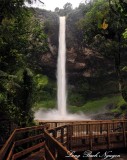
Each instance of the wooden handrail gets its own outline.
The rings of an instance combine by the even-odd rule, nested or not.
[[[82,141],[83,144],[86,141],[87,148],[93,150],[96,144],[97,146],[98,141],[105,144],[105,149],[111,149],[111,147],[115,147],[115,145],[118,149],[120,143],[121,148],[122,147],[126,147],[127,141],[127,137],[126,139],[127,133],[127,121],[126,119],[122,120],[113,120],[97,121],[99,120],[93,121],[81,121],[79,124],[79,121],[75,123],[75,121],[71,121],[70,125],[68,122],[70,121],[60,121],[51,122],[47,121],[47,124],[54,123],[58,123],[58,124],[54,126],[58,126],[50,129],[48,131],[50,134],[50,136],[54,136],[53,137],[64,145],[66,144],[66,146],[69,150],[73,150],[73,143],[77,143],[77,147],[79,148],[81,147],[79,142]],[[66,131],[68,133],[65,133],[63,127],[68,128]],[[119,138],[120,136],[120,141],[118,140]],[[85,149],[85,144],[83,146]],[[59,126],[59,124],[60,123],[61,126]],[[66,141],[63,140],[67,139],[66,140]]]
[[[15,142],[14,142],[10,150],[8,155],[7,160],[10,160],[13,154],[13,153],[15,146]]]
[[[38,144],[23,150],[24,151],[21,151],[17,153],[16,153],[12,156],[12,160],[16,160],[16,159],[21,157],[25,155],[34,151],[35,150],[44,146],[45,142],[42,142]]]
[[[79,149],[82,142],[83,143],[83,147],[90,147],[87,149],[95,149],[92,147],[95,147],[95,143],[99,141],[103,142],[107,148],[105,149],[111,149],[112,145],[117,143],[125,147],[127,146],[127,121],[126,119],[124,120],[115,120],[97,121],[99,120],[93,121],[60,121],[48,122],[50,121],[45,121],[45,125],[36,126],[23,128],[15,129],[4,145],[0,151],[0,160],[14,160],[17,158],[19,158],[24,155],[31,153],[35,150],[40,148],[45,147],[46,152],[48,155],[49,159],[53,160],[58,159],[65,159],[65,155],[66,156],[70,155],[69,159],[73,160],[77,160],[77,158],[68,150],[73,150],[74,145],[73,144],[77,145]],[[15,149],[16,148],[22,145],[24,146],[24,144],[29,144],[28,146],[21,151],[16,152]],[[52,128],[47,128],[48,124],[50,124],[51,123],[55,123],[54,127]],[[23,134],[23,136],[18,136],[19,134]],[[36,143],[34,144],[31,142],[35,141]],[[120,139],[120,143],[119,141],[118,139]],[[44,124],[43,121],[42,124]]]
[[[56,160],[53,156],[51,152],[47,146],[48,145],[45,145],[45,149],[46,155],[50,158],[46,158],[52,160]]]
[[[27,127],[23,128],[15,129],[16,133],[22,133],[35,130],[44,129],[45,126],[43,125],[39,125],[41,126],[37,126]]]
[[[57,120],[53,121],[49,120],[37,120],[37,124],[38,123],[41,125],[46,124],[50,127],[47,128],[51,129],[55,129],[53,128],[61,126],[71,124],[73,124],[71,125],[76,124],[80,124],[78,123],[82,124],[86,124],[91,123],[92,124],[97,123],[95,124],[102,123],[113,123],[122,122],[120,123],[125,122],[127,122],[127,119],[121,119],[117,120],[116,119],[112,120],[83,120],[85,121],[81,120],[83,121],[71,120],[67,121],[69,120],[59,120],[61,121]]]
[[[63,158],[64,160],[66,156],[70,155],[70,160],[79,160],[73,155],[72,155],[70,151],[60,143],[53,137],[47,132],[49,131],[44,130],[45,135],[45,139],[46,137],[48,142],[48,139],[50,143],[48,144],[47,143],[46,149],[49,149],[50,150],[48,145],[50,145],[52,142],[54,144],[54,148],[57,153],[57,157],[54,157],[52,153],[52,151],[50,151],[50,153],[51,155],[54,159],[59,157],[60,156],[61,160]],[[63,156],[59,155],[60,153],[59,152],[63,153],[62,154],[62,155]]]
[[[37,140],[43,138],[44,140],[44,135],[42,134],[38,134],[40,135],[32,136],[31,136],[27,138],[16,141],[15,142],[15,147],[16,147],[25,143],[30,142],[34,140]]]
[[[95,123],[100,122],[110,122],[115,121],[113,122],[117,121],[121,122],[122,121],[127,121],[127,119],[114,119],[112,120],[35,120],[39,123],[43,123],[41,124],[45,123],[43,124],[52,123],[70,123],[68,124],[75,123],[85,123],[83,122],[88,123],[91,122],[89,123],[93,122],[97,122]]]
[[[10,137],[8,139],[5,144],[0,151],[0,160],[3,160],[5,156],[5,155],[7,152],[7,151],[9,148],[11,144],[14,140],[16,132],[16,130],[14,130]]]
[[[36,126],[23,128],[15,129],[6,142],[0,151],[0,160],[6,160],[4,159],[10,160],[14,153],[13,154],[15,147],[16,147],[25,143],[32,142],[34,140],[42,139],[44,137],[42,133],[44,129],[45,126],[44,125],[42,126]],[[18,134],[27,133],[31,132],[32,131],[39,131],[37,130],[42,130],[42,132],[37,135],[33,136],[29,136],[28,138],[16,140]],[[32,152],[32,150],[28,149],[27,152]],[[39,145],[38,148],[40,147]],[[18,153],[17,154],[18,156]]]
[[[55,130],[57,131],[61,129],[61,128],[65,128],[69,125],[62,125],[62,126],[51,128],[53,129],[48,129],[48,132],[51,132]]]

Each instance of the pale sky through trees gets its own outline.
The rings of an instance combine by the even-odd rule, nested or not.
[[[44,5],[37,0],[36,0],[36,4],[34,3],[35,4],[30,6],[32,6],[44,9],[49,10],[55,11],[53,10],[57,7],[58,7],[62,9],[64,5],[68,2],[72,4],[73,8],[78,7],[80,3],[85,3],[86,0],[40,0],[45,3],[44,4]]]

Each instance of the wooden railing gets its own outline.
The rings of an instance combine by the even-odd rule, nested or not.
[[[70,121],[52,122],[41,122],[43,125],[31,127],[16,129],[14,131],[6,142],[3,147],[0,151],[0,160],[15,160],[19,158],[21,159],[28,156],[35,151],[36,152],[37,150],[44,149],[45,150],[45,154],[46,160],[67,160],[65,159],[73,160],[77,160],[77,158],[69,151],[80,151],[91,150],[93,151],[103,149],[104,149],[127,148],[127,120],[115,120],[113,121],[73,121],[72,120],[70,124]],[[60,127],[53,127],[54,125]]]
[[[111,149],[127,147],[127,120],[108,120],[104,121],[100,120],[93,120],[91,121],[45,121],[41,121],[40,124],[48,124],[50,134],[54,135],[53,137],[65,146],[66,146],[68,150],[80,151],[87,150],[94,150],[107,149]],[[65,125],[67,129],[63,129],[62,123],[63,124]],[[53,127],[55,126],[60,126],[58,127]],[[52,134],[51,132],[52,130]]]
[[[44,138],[44,125],[42,126],[37,126],[24,128],[16,129],[14,131],[4,145],[0,151],[0,160],[15,160],[24,156],[32,153],[33,151],[38,150],[42,148],[44,148],[45,143]]]
[[[75,156],[71,154],[71,152],[67,149],[68,147],[68,143],[70,135],[69,136],[69,131],[70,127],[66,125],[65,126],[57,127],[53,129],[47,130],[44,131],[45,135],[46,142],[45,147],[45,155],[47,160],[67,160],[65,159],[72,160],[78,160]]]
[[[66,156],[69,156],[68,160],[77,160],[70,152],[65,146],[67,146],[68,136],[70,136],[66,133],[69,133],[68,128],[68,126],[57,127],[53,129],[47,130],[47,125],[41,125],[39,126],[29,127],[25,128],[15,129],[14,131],[6,142],[3,147],[0,151],[0,160],[13,160],[26,158],[32,153],[43,148],[45,152],[44,155],[45,158],[46,156],[46,160],[62,160],[66,159]]]
[[[57,127],[64,126],[62,125],[75,124],[83,123],[86,122],[84,123],[88,122],[92,122],[90,121],[85,121],[87,120],[82,121],[70,120],[53,120],[55,121],[47,120],[36,120],[36,122],[40,125],[48,124],[48,128],[51,129]]]
[[[96,151],[94,150],[106,149],[110,149],[123,148],[127,147],[127,122],[126,120],[123,120],[119,121],[111,121],[95,122],[93,121],[88,123],[76,124],[70,125],[71,136],[70,139],[70,145],[69,149],[70,149],[77,151],[88,150]]]
[[[120,122],[127,121],[126,119],[119,119],[115,120],[81,120],[83,121],[79,120],[36,120],[36,122],[40,125],[45,125],[45,123],[48,127],[50,129],[61,126],[66,125],[81,124],[86,123],[84,124],[95,123],[101,123],[105,122],[103,123],[108,122],[106,123],[115,122]]]

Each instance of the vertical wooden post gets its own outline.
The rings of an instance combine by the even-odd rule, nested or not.
[[[73,136],[74,128],[74,121],[71,126],[71,136]]]
[[[61,142],[63,145],[64,141],[64,128],[62,126],[61,131]]]
[[[57,127],[57,122],[55,122],[55,127]]]
[[[86,133],[88,136],[89,132],[89,126],[87,122],[86,127]]]
[[[110,149],[110,123],[107,123],[107,137],[108,149]]]
[[[89,124],[89,140],[90,146],[90,150],[92,150],[92,139],[93,129],[93,125],[91,124]]]
[[[113,132],[115,132],[115,121],[113,121]]]
[[[123,134],[124,146],[125,148],[127,146],[126,143],[126,132],[125,125],[125,121],[123,121],[122,124],[123,130]]]
[[[69,125],[67,127],[67,145],[69,150],[71,150],[71,146],[72,140],[71,135],[72,137],[71,133],[71,129],[72,127],[73,126]]]
[[[103,127],[101,126],[103,125],[100,121],[100,133],[101,135],[103,131],[102,130]]]
[[[53,130],[53,137],[56,138],[57,137],[57,133],[56,130]]]

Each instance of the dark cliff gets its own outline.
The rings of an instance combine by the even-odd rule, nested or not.
[[[71,12],[66,18],[66,34],[67,58],[66,62],[67,66],[66,68],[67,72],[68,85],[72,85],[74,89],[74,90],[78,91],[77,88],[79,88],[79,93],[81,89],[83,94],[87,91],[87,95],[88,97],[92,95],[94,96],[98,95],[98,96],[102,95],[102,90],[105,93],[111,94],[112,93],[117,92],[117,82],[115,81],[116,77],[114,70],[113,62],[110,60],[106,59],[103,57],[98,53],[90,49],[87,45],[83,43],[83,35],[82,31],[78,28],[78,22],[83,16],[83,11],[79,9],[76,9]],[[59,23],[59,18],[57,14],[53,12],[44,10],[41,10],[37,9],[36,12],[37,17],[45,24],[45,31],[48,35],[48,37],[49,51],[42,55],[40,61],[41,61],[42,71],[45,74],[54,79],[56,79],[56,68],[57,64],[58,46]],[[85,83],[86,87],[82,87]]]

